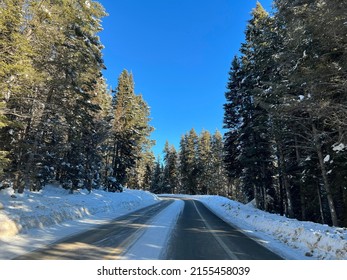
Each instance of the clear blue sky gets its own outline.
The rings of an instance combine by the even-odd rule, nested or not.
[[[100,0],[109,15],[103,19],[103,26],[104,30],[100,33],[101,41],[105,47],[103,51],[107,70],[104,72],[108,85],[114,88],[117,86],[117,78],[123,69],[133,72],[136,94],[141,93],[151,109],[152,124],[155,128],[152,137],[157,143],[153,150],[156,155],[161,154],[166,140],[178,148],[181,135],[193,128],[199,133],[204,129],[213,133],[217,129],[222,132],[226,85],[231,61],[234,55],[239,53],[240,44],[244,41],[244,32],[251,10],[257,5],[255,0],[123,0]],[[270,11],[272,0],[260,0],[266,10]]]

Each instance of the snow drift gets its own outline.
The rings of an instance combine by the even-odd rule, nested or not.
[[[311,259],[347,259],[347,228],[332,227],[311,222],[305,222],[287,218],[279,215],[265,212],[254,208],[252,204],[246,205],[218,196],[196,196],[201,201],[224,220],[231,223],[244,230],[245,233],[254,237],[260,242],[271,249],[288,258]],[[276,240],[292,249],[291,252],[282,248],[279,249]]]
[[[13,189],[5,189],[0,192],[0,203],[4,206],[0,210],[0,238],[13,236],[19,233],[24,233],[31,229],[47,227],[53,225],[60,224],[66,221],[79,219],[100,213],[113,213],[115,217],[154,203],[158,202],[159,198],[148,192],[136,190],[126,190],[121,193],[111,193],[100,190],[94,190],[90,194],[85,190],[79,190],[72,194],[68,194],[69,191],[57,186],[49,185],[39,192],[32,192],[26,191],[22,194],[14,193]]]

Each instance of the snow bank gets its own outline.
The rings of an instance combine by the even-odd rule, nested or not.
[[[25,233],[31,229],[43,228],[48,226],[60,224],[66,221],[79,219],[91,216],[100,213],[109,213],[115,217],[151,204],[158,202],[159,198],[148,192],[126,189],[121,193],[110,193],[100,190],[93,190],[90,194],[85,190],[76,191],[73,195],[67,192],[69,191],[57,186],[49,185],[39,192],[32,192],[26,191],[22,194],[15,194],[13,189],[5,189],[0,192],[0,202],[2,205],[2,210],[0,207],[0,238],[13,236],[19,233]]]
[[[218,196],[196,196],[195,198],[202,202],[223,219],[243,229],[245,233],[254,237],[274,251],[287,258],[312,259],[332,259],[336,260],[340,259],[347,260],[347,228],[342,228],[332,227],[311,222],[304,222],[288,218],[275,214],[271,214],[254,208],[252,204],[246,205]],[[287,249],[280,248],[281,244],[286,245]],[[280,242],[271,241],[273,239]]]
[[[2,213],[0,213],[0,238],[1,236],[6,237],[8,237],[16,235],[19,231],[19,229],[16,223],[10,219],[5,215]]]

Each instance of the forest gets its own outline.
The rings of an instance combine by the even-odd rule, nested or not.
[[[150,137],[152,131],[150,109],[142,95],[135,92],[133,74],[125,70],[118,76],[118,85],[111,90],[102,73],[106,69],[102,54],[103,46],[97,34],[102,30],[101,19],[108,14],[98,1],[72,0],[0,0],[0,188],[13,187],[19,194],[25,189],[36,191],[53,182],[61,185],[72,192],[79,188],[104,188],[109,191],[120,191],[119,186],[149,190],[158,193],[213,194],[222,195],[244,203],[252,202],[259,209],[293,218],[338,226],[347,226],[347,100],[346,96],[347,66],[347,2],[338,0],[327,1],[321,0],[274,0],[271,15],[258,1],[245,28],[245,40],[232,61],[225,92],[217,93],[225,96],[224,113],[224,132],[203,131],[198,135],[194,128],[182,136],[178,150],[167,142],[163,152],[163,159],[157,159],[151,149],[155,143]]]
[[[164,149],[164,153],[163,164],[160,159],[156,161],[151,184],[149,185],[152,192],[159,193],[188,194],[203,194],[213,194],[227,196],[231,194],[224,162],[224,147],[222,134],[217,130],[212,136],[210,132],[204,130],[198,135],[193,127],[191,130],[183,135],[180,140],[180,146],[177,152],[175,147],[167,142]]]
[[[134,83],[132,74],[125,70],[119,76],[117,88],[110,91],[101,73],[105,67],[102,55],[103,46],[97,33],[102,30],[101,20],[106,14],[104,9],[97,1],[64,0],[46,1],[5,0],[0,2],[0,51],[1,55],[0,80],[1,93],[0,130],[0,160],[2,188],[11,184],[16,191],[21,192],[26,188],[34,191],[40,189],[49,182],[59,183],[72,192],[81,187],[89,189],[105,186],[108,190],[115,191],[119,186],[132,182],[136,186],[138,169],[143,165],[144,159],[151,146],[151,142],[148,137],[153,129],[149,124],[149,108],[141,95],[134,92]]]
[[[246,202],[254,199],[256,207],[293,218],[337,225],[347,225],[347,165],[346,143],[347,115],[346,99],[347,57],[347,2],[338,0],[328,1],[296,1],[276,0],[274,4],[274,14],[270,16],[258,2],[245,31],[245,41],[240,48],[240,54],[233,59],[229,75],[226,96],[224,125],[227,130],[225,134],[225,162],[228,176],[233,182],[233,198]]]

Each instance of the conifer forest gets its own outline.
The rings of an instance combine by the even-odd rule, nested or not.
[[[161,159],[151,151],[155,143],[150,137],[155,128],[151,124],[150,106],[141,94],[135,92],[135,77],[127,70],[113,74],[119,77],[117,86],[111,89],[102,73],[106,69],[102,54],[103,46],[98,34],[102,29],[102,19],[108,14],[98,1],[72,0],[0,0],[0,190],[10,186],[20,193],[25,189],[37,191],[54,182],[73,192],[79,188],[94,189],[101,188],[113,192],[121,190],[121,186],[144,189],[156,193],[173,193],[221,195],[244,203],[253,202],[257,208],[292,218],[337,226],[347,226],[347,1],[337,0],[275,0],[270,14],[257,2],[244,29],[245,39],[231,62],[229,77],[225,82],[225,92],[213,93],[225,96],[223,131],[182,131],[179,147],[166,143]]]

